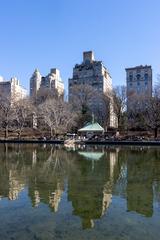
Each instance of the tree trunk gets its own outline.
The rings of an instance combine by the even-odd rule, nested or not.
[[[4,144],[5,148],[5,154],[7,160],[8,154],[8,144],[6,143]]]
[[[5,139],[8,139],[8,125],[6,125],[5,130]]]
[[[117,117],[118,125],[118,129],[120,127],[120,123],[121,117],[119,116]]]
[[[158,134],[158,128],[155,128],[154,131],[154,137],[157,138]]]
[[[18,138],[20,141],[21,137],[22,130],[19,130],[18,133]]]
[[[54,129],[50,128],[50,136],[52,139],[53,135],[53,130]]]

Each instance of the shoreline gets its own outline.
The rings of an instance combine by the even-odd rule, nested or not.
[[[125,145],[148,146],[160,146],[160,141],[154,141],[156,140],[148,141],[123,141],[125,140],[120,141],[116,140],[108,141],[95,141],[87,140],[89,141],[84,141],[76,142],[75,145],[79,144],[93,145]],[[10,139],[6,140],[0,140],[0,144],[3,143],[27,144],[62,144],[60,145],[64,144],[64,140],[13,140]]]

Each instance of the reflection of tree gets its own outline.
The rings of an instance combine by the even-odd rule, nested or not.
[[[111,166],[113,162],[112,158],[110,162],[110,155],[102,157],[100,160],[94,162],[94,170],[92,167],[92,161],[87,160],[82,157],[78,156],[75,162],[75,167],[73,171],[73,169],[69,172],[68,187],[68,200],[72,201],[72,205],[74,209],[73,214],[80,216],[82,220],[82,224],[83,228],[90,228],[94,226],[94,220],[101,218],[107,208],[108,208],[111,201],[112,193],[112,186],[113,182],[112,177],[114,177],[110,175]]]
[[[110,204],[112,200],[112,190],[111,192],[112,188],[112,184],[109,180],[104,186],[103,194],[102,205],[102,215],[101,213],[102,217],[105,213],[106,209],[108,209]]]
[[[48,175],[49,173],[50,175],[51,169],[54,174],[63,175],[65,172],[65,163],[64,165],[65,161],[63,159],[63,151],[61,151],[58,149],[53,149],[53,146],[50,151],[50,154],[48,158],[45,162],[43,166],[43,171]]]
[[[126,151],[128,150],[120,149],[116,148],[117,153],[117,163],[114,175],[114,181],[116,184],[114,185],[113,194],[118,196],[123,197],[125,198],[126,194],[127,176],[127,166],[126,161],[127,157],[126,156]]]
[[[55,191],[49,196],[49,204],[54,211],[56,212],[58,211],[58,207],[63,193],[64,189],[62,189],[62,185],[61,187],[60,183],[57,183],[57,187]]]
[[[6,197],[12,200],[17,199],[24,186],[28,186],[28,194],[31,200],[33,207],[37,207],[41,203],[48,205],[52,211],[57,212],[65,187],[65,183],[67,184],[68,198],[72,203],[73,209],[73,214],[80,217],[82,221],[83,228],[88,228],[93,227],[96,219],[100,219],[106,212],[109,207],[112,200],[112,194],[121,196],[127,199],[127,206],[129,211],[133,211],[148,216],[152,216],[153,210],[153,194],[156,201],[160,203],[160,197],[159,193],[160,185],[160,151],[158,148],[144,149],[134,147],[128,148],[104,148],[97,147],[93,148],[93,153],[98,153],[102,152],[102,154],[92,154],[88,159],[88,151],[91,152],[92,148],[91,146],[81,151],[86,154],[79,155],[77,151],[66,151],[62,147],[46,145],[45,148],[40,145],[8,145],[0,147],[1,154],[0,157],[0,198]],[[100,156],[99,160],[94,157]],[[94,169],[93,167],[94,160]]]
[[[1,154],[1,158],[0,165],[1,163],[0,172],[0,196],[2,197],[6,197],[8,196],[9,188],[9,174],[8,169],[6,165],[6,163],[3,155],[4,155],[2,151]]]
[[[152,188],[154,174],[155,170],[154,159],[154,151],[134,151],[128,156],[127,165],[127,202],[128,210],[131,211],[135,211],[148,217],[152,216],[153,212],[153,186]]]
[[[87,228],[92,226],[92,219],[97,219],[101,217],[102,204],[103,192],[103,186],[105,182],[105,175],[102,171],[100,175],[96,170],[97,170],[97,166],[100,162],[96,162],[96,166],[92,172],[92,162],[81,159],[81,162],[76,164],[79,171],[72,172],[72,170],[69,175],[68,186],[68,198],[71,202],[72,200],[72,205],[74,209],[74,214],[80,216],[82,219],[83,228]]]
[[[9,200],[14,200],[18,199],[19,194],[24,188],[25,184],[22,178],[21,180],[21,177],[19,178],[17,178],[17,172],[15,171],[10,170],[9,173],[9,191],[8,196]]]
[[[70,159],[70,154],[56,146],[51,148],[48,144],[45,148],[45,152],[43,146],[39,145],[7,145],[3,149],[1,146],[1,151],[0,162],[1,166],[0,171],[0,197],[7,197],[12,200],[17,199],[24,186],[28,184],[29,192],[29,196],[34,206],[38,206],[40,202],[44,203],[50,206],[52,210],[57,211],[58,207],[62,194],[64,190],[64,182],[67,175],[67,169],[69,165]]]
[[[7,144],[1,149],[0,166],[1,164],[0,173],[0,195],[3,197],[8,197],[8,199],[13,200],[17,199],[19,195],[19,193],[23,190],[26,183],[26,179],[27,171],[28,171],[27,167],[24,167],[24,163],[29,156],[31,156],[31,153],[26,150],[25,154],[18,145],[16,147],[12,145],[7,145]]]
[[[31,197],[33,206],[38,206],[39,202],[44,203],[48,205],[53,211],[57,211],[58,207],[62,194],[64,190],[64,184],[66,173],[66,153],[64,150],[60,150],[57,148],[50,148],[50,147],[44,150],[48,153],[47,154],[46,156],[42,158],[42,154],[41,152],[37,152],[37,156],[36,165],[35,165],[30,177],[29,184],[29,196]]]

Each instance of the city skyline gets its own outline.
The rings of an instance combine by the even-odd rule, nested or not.
[[[155,83],[160,67],[160,60],[158,57],[160,50],[159,42],[160,38],[160,31],[157,26],[160,19],[158,11],[160,4],[158,0],[153,2],[141,0],[140,2],[137,0],[132,3],[124,0],[119,3],[112,1],[87,1],[81,1],[75,2],[71,0],[66,2],[62,1],[40,1],[36,2],[15,0],[14,2],[10,2],[10,7],[8,7],[8,2],[1,3],[1,11],[0,18],[1,24],[0,28],[1,36],[1,43],[0,50],[1,54],[0,73],[5,79],[10,79],[11,76],[16,76],[20,80],[22,85],[29,90],[29,80],[35,68],[39,69],[43,75],[47,74],[48,70],[54,67],[59,69],[66,89],[68,85],[68,79],[71,75],[72,69],[76,62],[81,62],[81,52],[86,51],[93,50],[97,59],[101,59],[108,68],[113,80],[113,86],[125,84],[125,68],[140,65],[152,65],[153,71],[153,79]]]
[[[41,70],[40,72],[38,68],[36,68],[31,75],[31,76],[28,82],[28,86],[26,87],[25,88],[22,84],[20,85],[26,89],[27,93],[28,97],[29,96],[33,95],[30,92],[31,86],[31,82],[30,82],[35,72],[39,72],[37,73],[41,74]],[[0,75],[0,82],[9,82],[14,78],[19,80],[17,81],[22,81],[16,76],[10,76],[9,80],[8,78],[7,80],[4,76]],[[68,90],[70,78],[68,78],[66,84],[62,78],[61,80],[64,85],[64,92],[65,90],[64,94],[66,94],[67,92],[67,97],[69,93]],[[139,68],[148,67],[148,65],[144,65],[143,67],[142,63],[141,65],[133,66],[131,66],[127,68],[125,68],[125,72],[126,70],[127,69],[135,69]],[[58,71],[59,73],[59,75],[61,71],[59,69],[55,68],[51,68],[51,70],[54,69]],[[113,88],[117,86],[121,86],[119,85],[114,85],[114,83],[112,80],[112,84]],[[127,83],[125,79],[125,82],[122,84],[127,87]],[[156,81],[154,82],[154,78],[153,79],[153,86],[151,87],[154,87],[154,83],[157,83],[156,82]],[[44,78],[46,77],[43,75],[41,75],[42,80]],[[94,55],[94,52],[92,51],[86,51],[88,52],[92,52]],[[75,67],[78,63],[75,63],[74,66]],[[103,63],[103,61],[101,60],[99,61]],[[83,64],[83,61],[81,61],[81,64]],[[157,73],[157,77],[158,79],[158,75]],[[149,66],[152,67],[152,65]],[[85,53],[84,51],[83,54]],[[108,71],[108,68],[107,69]]]

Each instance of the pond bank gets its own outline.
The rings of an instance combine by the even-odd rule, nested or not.
[[[78,144],[95,145],[132,145],[149,146],[160,146],[160,141],[154,141],[156,140],[148,141],[126,141],[122,140],[122,141],[115,140],[99,141],[87,140],[85,141],[78,141],[74,144]],[[0,143],[8,143],[25,144],[59,144],[64,144],[64,140],[17,140],[9,139],[7,140],[0,140]]]

